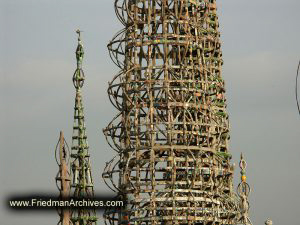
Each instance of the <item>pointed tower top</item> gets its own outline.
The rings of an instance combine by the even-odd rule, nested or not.
[[[247,165],[246,161],[245,161],[242,152],[241,154],[239,166],[241,170],[242,179],[243,181],[243,176],[245,176],[245,172]]]
[[[78,28],[76,31],[76,32],[78,35],[78,45],[76,51],[76,55],[77,63],[81,63],[84,55],[83,46],[81,40],[81,34],[82,30],[81,32]]]
[[[84,73],[82,69],[82,63],[84,55],[83,44],[82,46],[81,37],[81,32],[78,28],[76,31],[76,32],[78,35],[78,43],[75,54],[76,52],[77,68],[73,76],[73,82],[74,86],[77,90],[81,88],[82,88],[83,84],[84,84],[84,80],[85,78]]]

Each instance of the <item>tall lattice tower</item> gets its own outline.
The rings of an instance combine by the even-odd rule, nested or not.
[[[109,85],[108,92],[111,102],[120,112],[104,130],[107,140],[117,154],[106,166],[103,176],[108,185],[129,203],[121,210],[109,209],[103,214],[107,224],[235,224],[240,217],[239,200],[233,189],[233,167],[230,162],[231,156],[228,149],[229,129],[224,83],[221,75],[222,57],[218,18],[216,11],[216,0],[115,0],[115,11],[124,28],[114,36],[108,47],[112,59],[121,70],[113,79]]]
[[[92,199],[94,195],[93,185],[93,181],[91,171],[89,148],[87,140],[86,128],[85,124],[81,89],[83,86],[85,77],[82,68],[82,62],[84,54],[83,47],[81,41],[80,32],[81,31],[77,30],[78,36],[78,45],[76,50],[77,68],[75,71],[73,78],[73,83],[76,90],[75,104],[74,111],[74,120],[72,140],[71,155],[72,160],[71,165],[72,181],[71,190],[71,197],[75,198],[79,198]],[[71,219],[73,224],[78,225],[89,225],[96,224],[97,219],[96,215],[95,210],[91,209],[81,208],[73,208],[71,211]]]

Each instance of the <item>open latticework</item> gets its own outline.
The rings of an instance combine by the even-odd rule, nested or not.
[[[126,199],[128,203],[124,209],[108,209],[104,214],[107,224],[234,224],[238,211],[238,206],[233,189],[233,168],[230,163],[231,156],[228,150],[229,129],[228,116],[226,112],[226,104],[224,82],[221,76],[222,56],[215,0],[115,0],[116,15],[124,26],[108,45],[112,59],[121,70],[113,79],[109,85],[108,92],[111,102],[120,112],[104,130],[108,142],[117,153],[116,157],[108,163],[103,174],[104,179],[111,188]]]
[[[82,64],[84,53],[83,46],[81,42],[80,31],[76,30],[79,35],[78,40],[78,45],[76,51],[77,67],[73,76],[73,84],[76,90],[75,104],[74,111],[74,119],[72,140],[71,155],[71,172],[72,178],[71,193],[71,197],[77,199],[93,199],[94,195],[94,188],[91,170],[89,149],[86,130],[85,121],[84,111],[82,99],[82,92],[81,92],[84,82],[85,78],[84,73],[82,69]],[[72,208],[71,213],[71,224],[78,225],[96,225],[97,218],[95,210],[83,207],[79,207],[77,208]]]

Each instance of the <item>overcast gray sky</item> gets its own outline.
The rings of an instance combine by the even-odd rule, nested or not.
[[[105,141],[102,130],[117,112],[111,105],[106,94],[107,84],[119,70],[110,60],[106,46],[115,33],[122,28],[114,13],[112,0],[0,0],[0,61],[1,83],[0,93],[1,137],[0,191],[2,199],[10,193],[26,193],[34,191],[56,191],[54,179],[58,169],[54,157],[54,148],[58,139],[59,130],[63,130],[69,144],[71,140],[74,99],[75,94],[71,79],[76,66],[75,53],[77,39],[75,31],[78,27],[84,31],[82,35],[85,51],[83,66],[86,76],[86,80],[83,91],[87,129],[92,163],[92,169],[96,192],[109,192],[102,181],[101,174],[106,161],[110,160],[114,154]],[[248,165],[247,169],[248,181],[252,188],[250,214],[254,225],[263,224],[267,217],[272,218],[275,225],[291,225],[300,224],[300,193],[300,118],[296,111],[295,92],[295,75],[300,53],[300,0],[225,0],[218,2],[224,63],[223,76],[226,82],[228,104],[231,126],[231,150],[234,162],[238,163],[240,152],[244,152]],[[0,216],[2,225],[30,225],[37,224],[52,225],[57,223],[58,217],[55,212],[51,214],[39,213],[15,213],[5,210],[2,203]],[[238,176],[240,171],[236,167],[235,186],[239,183]]]

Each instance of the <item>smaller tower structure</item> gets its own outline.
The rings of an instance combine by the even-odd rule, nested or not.
[[[239,205],[240,215],[238,220],[238,224],[251,225],[252,225],[252,223],[249,217],[249,204],[248,197],[250,193],[251,190],[249,185],[246,181],[247,177],[246,176],[246,168],[247,164],[244,158],[242,153],[240,161],[239,166],[241,170],[241,181],[238,186],[237,189],[237,193],[239,197]]]
[[[82,69],[82,64],[84,53],[83,46],[81,42],[81,34],[80,30],[77,30],[78,38],[78,45],[76,51],[77,67],[73,76],[73,83],[76,90],[75,104],[74,111],[74,120],[72,140],[71,155],[72,160],[71,165],[72,180],[71,193],[73,198],[83,199],[82,198],[88,199],[92,199],[94,197],[93,178],[92,180],[91,170],[89,148],[87,138],[85,122],[84,111],[82,100],[82,94],[81,90],[83,86],[85,78],[84,73]],[[92,225],[96,224],[97,219],[95,211],[96,210],[90,209],[77,208],[79,209],[71,209],[72,213],[71,220],[74,225]]]
[[[68,166],[69,160],[69,150],[65,140],[63,132],[61,130],[59,140],[56,147],[55,156],[56,161],[59,167],[59,171],[56,177],[56,182],[58,190],[59,188],[60,194],[59,199],[62,200],[68,199],[70,194],[70,179]],[[68,209],[59,208],[58,211],[60,218],[58,225],[69,225],[70,223],[70,210]]]

